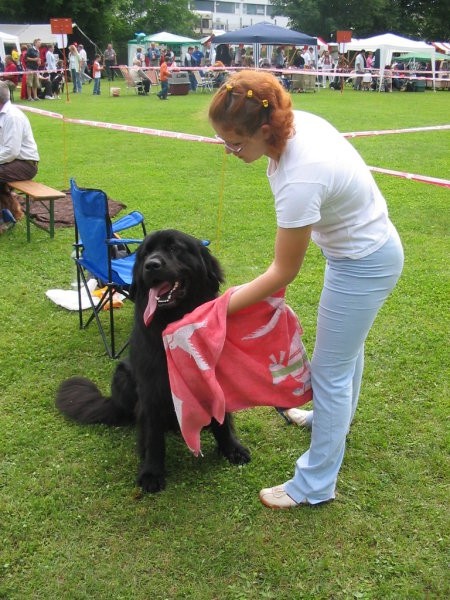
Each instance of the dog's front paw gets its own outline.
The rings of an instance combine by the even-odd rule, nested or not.
[[[251,456],[250,451],[238,442],[236,441],[235,443],[226,447],[227,448],[221,447],[219,448],[220,452],[228,459],[230,463],[237,465],[242,465],[247,463],[251,461]]]
[[[137,482],[144,492],[149,493],[155,493],[161,491],[165,488],[165,478],[164,474],[155,474],[148,472],[142,472],[139,476]]]

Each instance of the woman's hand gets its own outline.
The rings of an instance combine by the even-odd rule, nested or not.
[[[311,225],[306,227],[287,229],[278,227],[275,243],[274,259],[266,272],[239,288],[232,294],[228,307],[228,314],[232,314],[260,301],[286,287],[297,275],[301,267],[309,243],[311,232]]]

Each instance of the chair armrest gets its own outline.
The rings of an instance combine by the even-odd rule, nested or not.
[[[116,233],[125,229],[131,228],[131,227],[142,224],[144,220],[144,216],[138,211],[134,211],[120,218],[112,223],[112,232]]]
[[[134,243],[137,244],[141,244],[143,240],[142,239],[128,238],[113,238],[105,240],[107,244],[112,246],[125,245]]]

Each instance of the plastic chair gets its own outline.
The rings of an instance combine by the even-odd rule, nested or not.
[[[107,197],[104,191],[96,189],[79,188],[71,178],[70,188],[75,220],[75,261],[77,269],[79,320],[80,329],[86,329],[92,321],[96,322],[107,353],[112,358],[118,358],[128,345],[128,340],[116,351],[116,345],[114,319],[114,294],[119,293],[128,298],[132,279],[132,274],[136,255],[128,248],[132,244],[140,244],[142,239],[118,237],[118,233],[133,227],[140,226],[145,237],[146,232],[143,214],[135,211],[112,223],[109,214]],[[97,305],[88,286],[88,279],[95,278],[104,290]],[[81,298],[82,291],[88,295],[90,307],[90,316],[84,321]],[[109,309],[109,332],[101,317],[104,309]]]
[[[201,89],[203,93],[204,90],[211,92],[213,91],[213,84],[212,80],[208,75],[204,75],[202,76],[199,71],[192,71],[196,80],[197,84],[197,88]]]
[[[361,90],[366,91],[370,91],[371,89],[372,82],[373,78],[371,73],[369,72],[365,72],[362,78],[361,86]]]
[[[150,81],[151,82],[151,86],[150,91],[152,87],[155,87],[155,90],[159,85],[160,87],[160,82],[158,72],[156,69],[146,69],[146,74]]]

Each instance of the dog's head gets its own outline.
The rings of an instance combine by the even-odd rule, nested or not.
[[[154,316],[160,316],[168,322],[178,319],[201,304],[215,298],[224,279],[222,270],[219,263],[200,240],[177,230],[169,229],[157,231],[147,236],[138,249],[133,274],[133,280],[130,290],[130,298],[135,301],[136,309],[142,313],[145,324],[149,325]]]

